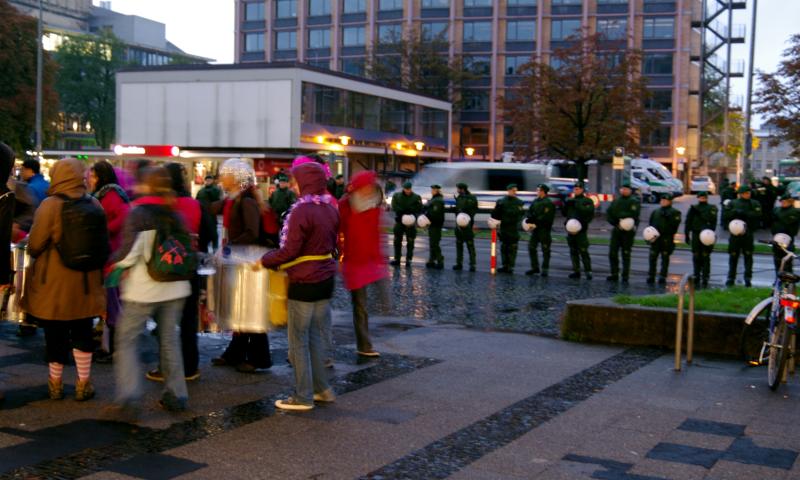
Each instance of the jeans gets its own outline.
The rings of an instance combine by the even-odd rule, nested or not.
[[[123,302],[122,314],[117,323],[115,335],[116,349],[114,353],[114,363],[117,391],[116,395],[118,403],[133,404],[142,396],[144,374],[137,349],[139,336],[143,331],[147,318],[153,318],[158,325],[160,348],[160,367],[165,380],[165,387],[162,399],[177,403],[184,408],[188,398],[188,393],[184,373],[182,354],[177,329],[185,299],[181,298],[176,300],[154,303]]]
[[[330,299],[321,300],[314,302],[306,302],[289,299],[288,304],[288,326],[289,356],[295,376],[295,399],[299,404],[313,405],[313,394],[323,392],[330,388],[324,364],[326,357],[326,343],[322,333],[324,324],[329,315],[330,309]]]
[[[185,375],[189,376],[194,374],[198,371],[199,361],[198,343],[197,334],[199,327],[199,315],[198,300],[200,291],[199,282],[199,277],[195,275],[191,280],[191,294],[184,303],[180,324],[180,331],[182,354]]]

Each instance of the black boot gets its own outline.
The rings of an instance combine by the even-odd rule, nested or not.
[[[457,264],[452,267],[452,269],[455,271],[461,271],[463,268],[461,264]]]
[[[579,279],[580,277],[580,273],[578,272],[572,272],[568,277],[568,278],[573,279]]]

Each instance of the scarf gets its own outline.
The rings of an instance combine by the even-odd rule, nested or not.
[[[333,201],[333,196],[327,193],[320,195],[316,195],[308,194],[301,197],[289,208],[287,215],[284,221],[280,236],[280,248],[284,247],[287,239],[289,226],[292,214],[298,205],[312,203],[317,205],[326,204],[332,205]]]
[[[113,189],[121,198],[125,203],[130,203],[130,200],[127,194],[120,186],[116,184],[111,183],[105,185],[93,194],[94,197],[99,200],[102,200],[105,195]]]

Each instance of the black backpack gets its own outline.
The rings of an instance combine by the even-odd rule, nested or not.
[[[61,194],[56,195],[63,200],[61,215],[62,227],[62,235],[60,240],[55,246],[61,258],[62,262],[67,268],[83,272],[89,272],[102,269],[110,256],[110,247],[106,216],[103,208],[95,203],[92,198],[86,195],[73,199]]]

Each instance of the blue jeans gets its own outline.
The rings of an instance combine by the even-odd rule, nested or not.
[[[326,342],[323,336],[323,326],[330,314],[330,299],[313,302],[305,302],[293,300],[288,300],[288,327],[289,355],[295,376],[295,400],[299,403],[313,406],[313,394],[323,392],[330,388],[328,382],[324,363],[327,355],[326,348]]]
[[[143,331],[147,318],[153,318],[158,325],[160,348],[160,367],[165,380],[165,387],[162,399],[171,406],[184,406],[189,398],[185,379],[181,347],[177,329],[181,317],[185,298],[175,300],[156,303],[123,302],[122,312],[116,326],[115,339],[114,365],[116,380],[116,400],[122,404],[133,404],[142,396],[144,371],[139,360],[138,337]]]

